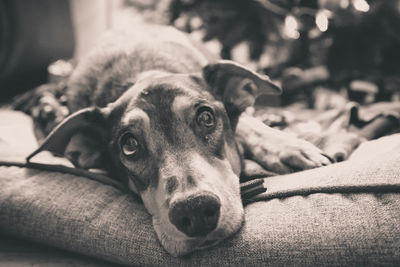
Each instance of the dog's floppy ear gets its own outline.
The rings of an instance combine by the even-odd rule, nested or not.
[[[27,158],[28,161],[34,156],[42,151],[49,151],[67,157],[75,166],[86,169],[93,168],[104,168],[104,156],[107,146],[106,116],[107,112],[106,108],[102,109],[93,107],[83,109],[74,113],[68,117],[53,130],[44,141],[40,147]]]
[[[248,107],[253,105],[257,96],[264,94],[279,94],[282,92],[281,88],[270,80],[268,76],[259,74],[233,61],[227,60],[222,60],[217,62],[206,65],[203,69],[203,77],[210,86],[214,95],[218,96],[223,102],[231,120],[235,125],[239,115]]]

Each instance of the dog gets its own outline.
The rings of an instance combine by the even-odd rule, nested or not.
[[[79,63],[68,81],[66,93],[70,115],[50,133],[38,150],[46,150],[63,155],[79,168],[104,168],[132,191],[140,196],[147,210],[152,216],[152,223],[162,245],[172,256],[182,256],[196,250],[212,246],[237,232],[244,223],[244,212],[239,189],[239,177],[243,169],[243,155],[247,155],[267,169],[281,173],[327,165],[329,161],[318,148],[309,143],[268,127],[253,117],[241,115],[246,108],[253,105],[257,96],[261,94],[279,94],[282,90],[266,76],[257,73],[233,61],[222,60],[206,51],[202,46],[190,40],[187,35],[169,26],[144,26],[140,32],[114,31],[107,33],[94,49]]]

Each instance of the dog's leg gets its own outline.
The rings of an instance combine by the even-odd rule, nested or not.
[[[236,130],[236,136],[237,140],[243,147],[245,156],[249,157],[260,164],[267,170],[281,174],[318,167],[330,164],[330,160],[323,154],[321,150],[312,144],[304,140],[298,138],[287,133],[271,128],[258,119],[247,115],[242,115],[239,120]]]

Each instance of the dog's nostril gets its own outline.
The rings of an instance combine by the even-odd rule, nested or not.
[[[178,201],[172,204],[168,215],[171,222],[180,231],[191,237],[202,236],[206,235],[215,229],[218,223],[220,212],[220,206],[221,206],[219,198],[215,195],[210,193],[203,193],[203,194],[190,197],[184,200]]]
[[[190,227],[191,223],[191,221],[188,217],[184,217],[183,219],[182,217],[181,223],[180,223],[182,227],[186,229],[186,228]]]
[[[216,210],[209,209],[205,209],[203,213],[205,217],[211,217],[215,215],[216,214]]]

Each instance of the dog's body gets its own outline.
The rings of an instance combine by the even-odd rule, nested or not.
[[[84,168],[105,167],[115,177],[122,181],[133,191],[139,194],[153,219],[153,225],[164,248],[173,255],[179,256],[195,250],[213,245],[239,230],[244,220],[239,191],[239,177],[243,164],[234,133],[248,153],[261,164],[279,172],[287,172],[291,166],[300,169],[315,167],[330,163],[319,150],[306,142],[288,137],[263,125],[252,118],[238,118],[243,110],[253,104],[258,93],[279,93],[280,89],[266,78],[230,61],[218,61],[201,47],[190,41],[186,35],[174,29],[160,26],[151,26],[140,33],[112,32],[78,66],[69,81],[67,95],[70,110],[74,113],[55,129],[45,141],[41,148],[66,155],[76,166]]]

